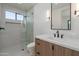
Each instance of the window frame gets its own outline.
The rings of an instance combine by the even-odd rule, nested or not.
[[[18,20],[17,17],[17,15],[22,15],[24,19],[24,15],[19,13],[15,12],[9,10],[5,10],[5,19],[7,19],[15,21],[22,21],[23,19],[22,20]],[[15,19],[11,19],[6,17],[6,11],[8,12],[15,13]]]
[[[16,20],[18,21],[22,21],[23,19],[21,20],[22,19],[17,19],[17,15],[22,15],[23,17],[24,18],[24,16],[22,14],[18,13],[16,13]]]
[[[14,20],[16,19],[16,16],[15,12],[9,11],[5,11],[5,18],[5,19],[9,19]],[[6,12],[12,13],[14,13],[15,14],[14,17],[15,15],[14,19],[6,17],[6,13],[7,14]],[[11,15],[11,14],[10,13],[10,15]]]

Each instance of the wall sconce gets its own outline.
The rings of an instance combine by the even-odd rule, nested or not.
[[[50,19],[50,10],[47,10],[46,13],[46,19],[47,17],[46,21],[49,21]]]
[[[79,16],[79,3],[77,3],[76,6],[76,10],[74,12],[75,15],[78,16]]]

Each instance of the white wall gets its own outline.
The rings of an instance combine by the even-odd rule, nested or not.
[[[47,21],[48,18],[46,16],[47,10],[51,9],[50,8],[50,4],[48,3],[40,3],[36,5],[35,4],[34,11],[34,35],[37,35],[45,33],[50,30],[50,21],[51,20]]]
[[[2,44],[1,43],[2,47],[2,48],[0,46],[1,49],[5,50],[3,49],[9,48],[13,46],[15,46],[22,43],[24,39],[22,37],[22,28],[23,28],[21,24],[16,24],[6,23],[5,27],[6,25],[6,27],[5,31],[2,31],[2,35],[0,32],[1,35],[0,40]]]
[[[1,3],[0,6],[0,26],[5,27],[5,20],[2,18],[4,18],[3,15],[3,8]]]
[[[79,15],[78,18],[75,14],[74,16],[74,12],[76,9],[76,5],[77,4],[73,3],[71,8],[72,8],[71,12],[72,10],[71,14],[72,12],[71,17],[72,18],[71,21],[72,21],[71,26],[72,27],[71,34],[74,34],[72,35],[79,39]]]
[[[46,16],[46,10],[50,8],[50,4],[45,3],[41,4],[43,3],[39,4],[37,4],[34,8],[34,35],[37,35],[45,33],[51,33],[52,34],[56,32],[56,30],[51,30],[50,27],[50,21],[47,22],[46,19],[45,14]],[[72,14],[71,21],[71,30],[60,30],[60,33],[64,34],[64,37],[76,38],[79,39],[79,17],[76,17],[74,14],[75,9],[76,7],[74,3],[73,3],[71,7],[71,16]]]
[[[19,21],[14,21],[9,19],[5,19],[5,12],[6,10],[9,11],[15,12],[23,15],[26,16],[26,11],[23,11],[16,8],[12,6],[5,4],[0,4],[0,26],[5,27],[5,22],[8,22],[6,21],[11,22],[22,23]]]
[[[5,12],[3,11],[9,11],[18,13],[23,15],[26,16],[26,11],[23,11],[12,6],[6,4],[2,4],[3,14],[3,18],[5,19],[4,15],[5,17]],[[20,21],[16,21],[8,19],[6,19],[6,21],[11,22],[22,23]]]
[[[4,11],[7,10],[11,10],[15,12],[22,13],[24,15],[26,15],[26,12],[24,11],[18,10],[17,8],[11,7],[6,5],[0,4],[0,26],[4,27],[6,29],[4,31],[0,31],[0,50],[1,48],[0,52],[1,50],[5,50],[6,48],[10,48],[10,47],[18,45],[16,44],[21,44],[23,42],[24,43],[23,39],[24,41],[24,38],[22,37],[24,34],[25,33],[21,33],[23,32],[23,28],[22,24],[14,24],[6,23],[7,20],[9,23],[10,20],[5,19],[5,16]]]

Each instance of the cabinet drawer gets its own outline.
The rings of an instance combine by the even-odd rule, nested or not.
[[[36,43],[35,41],[36,45],[40,45],[42,41],[37,38],[36,37],[36,41],[35,39]]]
[[[41,55],[40,52],[35,52],[36,56],[40,56]]]
[[[37,38],[36,37],[35,44],[35,55],[38,56],[42,56],[43,55],[42,51],[43,52],[42,48],[43,50],[43,45],[42,40],[41,40]]]
[[[35,52],[36,56],[52,56],[53,54],[54,49],[54,45],[48,42],[41,40],[37,38],[36,37],[35,46]]]
[[[79,51],[76,51],[72,50],[72,56],[79,56]]]
[[[40,49],[40,47],[43,47],[45,43],[44,42],[46,41],[41,40],[37,38],[36,38],[35,42],[35,46]]]

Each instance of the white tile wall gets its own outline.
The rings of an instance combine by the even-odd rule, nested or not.
[[[37,35],[45,33],[50,30],[50,19],[49,21],[45,21],[47,20],[46,15],[47,10],[51,9],[50,8],[50,4],[48,3],[41,3],[37,4],[34,8],[34,31],[35,35]]]
[[[25,32],[23,32],[23,30],[24,26],[23,28],[21,24],[12,24],[8,23],[8,24],[5,23],[6,21],[4,13],[5,9],[11,9],[15,11],[17,11],[21,13],[21,10],[18,11],[18,9],[12,7],[6,6],[2,6],[4,5],[0,4],[0,26],[4,27],[6,29],[4,31],[0,31],[0,52],[1,50],[5,50],[5,49],[10,47],[15,46],[18,44],[18,45],[22,43],[26,44],[25,43],[24,41],[26,40],[21,36],[26,35],[25,34]],[[26,15],[26,12],[25,13]],[[22,34],[23,34],[24,35],[22,35]]]
[[[37,4],[34,8],[34,31],[35,35],[37,35],[45,33],[53,33],[57,31],[55,30],[51,30],[50,27],[50,21],[47,22],[46,19],[45,14],[46,10],[50,8],[50,4],[46,3],[40,3],[42,4]],[[76,6],[74,2],[71,7],[71,12],[72,18],[71,16],[72,19],[71,20],[72,24],[71,22],[71,28],[72,30],[67,31],[69,30],[60,30],[60,33],[63,33],[65,37],[69,37],[72,38],[70,37],[79,39],[79,17],[77,17],[74,15],[74,11],[76,8]]]

